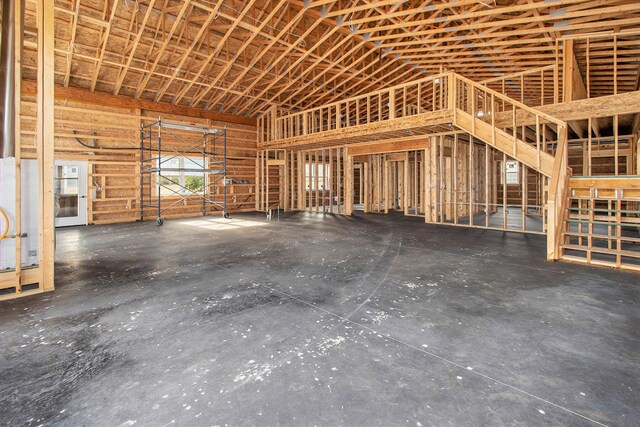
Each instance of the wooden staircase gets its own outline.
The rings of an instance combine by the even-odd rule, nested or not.
[[[568,169],[567,124],[492,89],[452,72],[447,72],[303,111],[282,115],[275,107],[258,119],[258,149],[312,149],[359,144],[396,142],[425,135],[425,142],[430,135],[447,133],[459,129],[482,141],[548,178],[547,207],[547,259],[560,260],[560,226],[563,222],[570,170]],[[545,131],[553,133],[555,141],[549,144]],[[524,117],[530,122],[533,117],[534,126],[525,126],[522,121]]]
[[[623,268],[640,272],[640,185],[637,177],[627,176],[625,177],[575,177],[570,180],[570,191],[567,197],[564,217],[561,226],[560,252],[559,256],[561,260],[614,268]]]

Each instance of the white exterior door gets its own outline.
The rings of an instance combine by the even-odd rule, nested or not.
[[[87,219],[88,165],[86,161],[74,161],[59,160],[55,161],[54,178],[55,214],[55,227],[81,225],[87,225]]]

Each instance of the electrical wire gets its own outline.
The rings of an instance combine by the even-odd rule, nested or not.
[[[139,148],[135,147],[99,147],[91,145],[88,144],[83,142],[79,137],[75,137],[76,141],[81,145],[87,148],[93,149],[96,150],[139,150]],[[78,130],[74,130],[71,132],[75,135],[78,134]]]
[[[488,4],[481,0],[477,0],[477,2],[485,6],[486,7],[490,8],[494,8],[498,5],[497,4],[496,0],[493,0],[493,5]]]
[[[140,148],[134,147],[100,147],[88,144],[82,141],[79,137],[75,137],[75,140],[81,145],[87,148],[94,150],[140,150]],[[196,151],[186,151],[183,153],[190,154],[202,154],[202,152]],[[229,157],[228,155],[227,160],[247,160],[243,158]],[[72,133],[74,134],[78,134],[78,130],[73,130]],[[206,153],[212,155],[216,155],[216,153]]]

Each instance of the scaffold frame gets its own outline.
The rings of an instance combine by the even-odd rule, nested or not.
[[[158,119],[156,122],[141,125],[140,134],[140,221],[145,221],[145,209],[153,208],[156,213],[156,223],[161,226],[164,221],[163,214],[168,210],[193,198],[202,199],[202,216],[212,213],[211,207],[222,213],[223,217],[228,218],[227,203],[227,149],[226,128],[220,128],[182,124]],[[176,174],[189,174],[189,176],[203,176],[202,192],[194,191],[185,184],[175,180]],[[191,132],[202,135],[196,142],[190,141],[181,136],[176,132]],[[163,138],[167,135],[181,144],[179,149],[173,144],[163,144]],[[211,188],[222,187],[222,200],[216,200],[217,195]],[[201,158],[202,167],[185,167],[189,162],[197,166],[196,157]],[[178,160],[179,167],[167,167],[167,162]]]

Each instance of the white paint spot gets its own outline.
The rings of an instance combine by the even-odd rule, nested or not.
[[[320,342],[318,344],[318,352],[316,352],[320,355],[324,355],[330,349],[340,344],[345,341],[345,337],[341,336],[339,336],[335,338],[325,338]]]
[[[245,384],[252,381],[264,381],[264,378],[270,376],[273,366],[269,364],[265,363],[266,364],[259,365],[253,368],[244,371],[236,376],[233,381],[238,382]]]
[[[388,318],[388,314],[387,314],[383,311],[378,311],[374,316],[371,321],[375,324],[381,324],[382,321]]]

